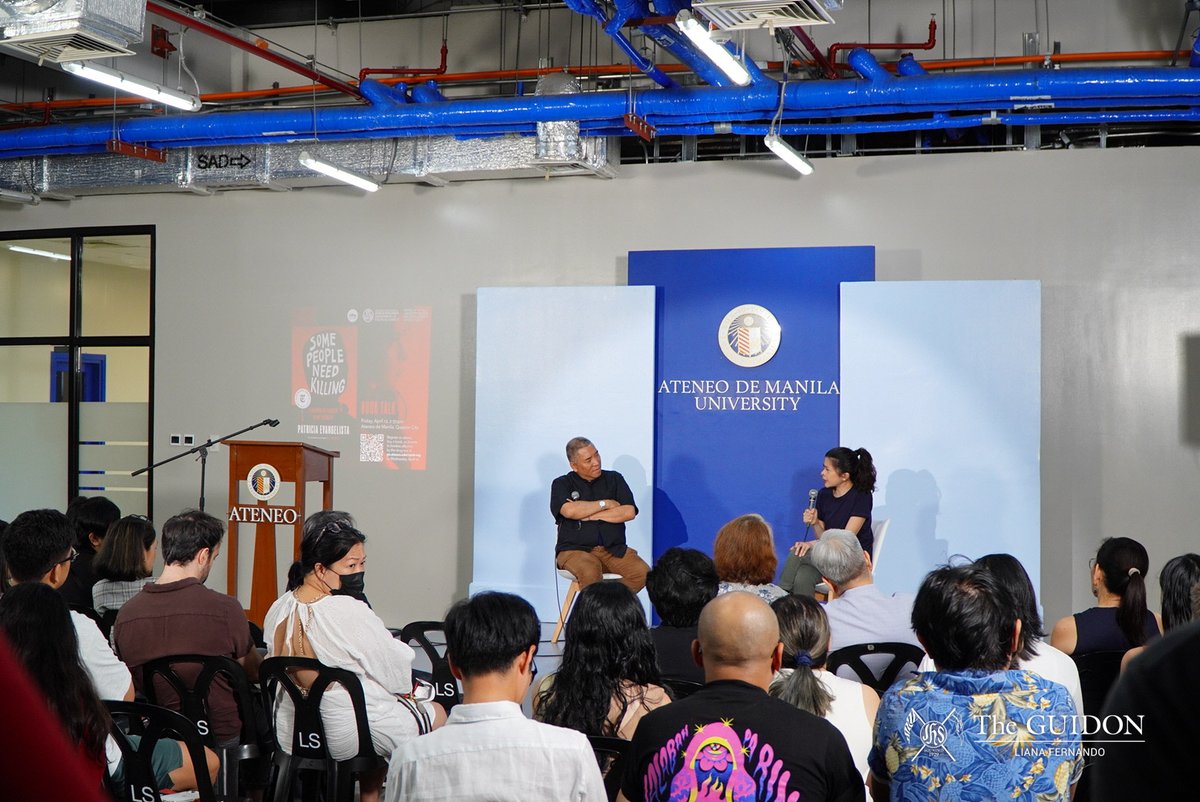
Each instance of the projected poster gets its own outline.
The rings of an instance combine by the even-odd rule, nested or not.
[[[292,402],[298,413],[296,435],[306,442],[341,451],[344,457],[390,470],[422,470],[426,469],[431,318],[430,307],[351,309],[332,315],[312,309],[301,310],[294,316],[292,332]]]

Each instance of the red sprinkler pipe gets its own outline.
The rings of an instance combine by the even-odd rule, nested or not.
[[[243,39],[226,30],[175,9],[150,0],[147,4],[147,11],[198,31],[233,47],[250,53],[305,77],[328,88],[362,99],[362,95],[356,87],[351,84],[326,75],[310,67],[306,64],[287,57]]]
[[[447,69],[447,58],[448,52],[447,41],[443,39],[440,52],[441,58],[439,67],[435,68],[414,69],[404,68],[361,68],[358,78],[360,84],[371,75],[381,75],[402,76],[406,77],[417,76],[444,75]]]
[[[936,35],[937,25],[935,17],[930,19],[929,26],[929,37],[924,43],[859,43],[841,42],[831,45],[826,53],[829,64],[836,64],[836,56],[839,51],[860,48],[868,50],[911,50],[915,49],[924,50],[933,49],[936,43]]]

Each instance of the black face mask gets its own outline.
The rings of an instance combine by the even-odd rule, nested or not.
[[[346,574],[339,574],[340,580],[340,587],[336,589],[331,589],[331,594],[349,596],[370,605],[365,596],[365,570],[356,573]]]

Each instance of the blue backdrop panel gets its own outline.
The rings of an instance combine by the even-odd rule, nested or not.
[[[874,277],[874,249],[870,247],[631,252],[629,259],[629,284],[657,285],[656,433],[654,555],[682,544],[710,553],[717,528],[736,515],[760,512],[774,527],[779,555],[804,532],[801,516],[808,503],[808,490],[820,486],[818,475],[824,452],[837,443],[839,358],[838,326],[839,284],[845,281],[871,281]],[[729,332],[721,326],[733,309],[748,304],[761,306],[774,315],[780,327],[777,353],[763,365],[743,368],[724,354],[717,338]],[[748,353],[755,353],[768,337],[751,330],[747,334]]]
[[[645,555],[650,552],[653,499],[649,484],[653,461],[654,289],[650,287],[554,287],[550,288],[481,288],[478,292],[477,329],[474,554],[471,593],[492,589],[518,593],[533,603],[543,621],[556,621],[560,595],[565,595],[566,583],[558,584],[553,560],[556,531],[548,503],[551,480],[569,470],[563,447],[572,436],[583,435],[595,441],[605,468],[622,472],[634,493],[641,514],[627,526],[627,541]]]
[[[959,553],[973,559],[988,553],[1007,552],[1020,559],[1038,588],[1040,571],[1040,282],[1030,281],[984,281],[976,282],[886,282],[842,287],[842,442],[865,447],[874,455],[879,474],[873,518],[891,518],[875,579],[886,591],[915,591],[928,570]]]

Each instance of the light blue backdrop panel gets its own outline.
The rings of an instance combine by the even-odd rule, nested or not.
[[[873,454],[879,472],[873,519],[891,518],[875,581],[886,591],[915,592],[927,571],[959,553],[973,559],[988,553],[1007,552],[1019,558],[1036,586],[1040,588],[1040,366],[1041,362],[1040,281],[982,281],[978,282],[888,282],[843,284],[841,300],[841,443],[852,448],[865,447]]]
[[[563,447],[572,436],[586,436],[596,444],[604,467],[624,474],[641,512],[627,527],[627,542],[648,559],[651,551],[655,325],[655,289],[651,287],[551,287],[547,288],[482,288],[478,290],[476,386],[475,496],[472,594],[486,589],[518,593],[534,604],[542,621],[555,621],[568,583],[558,579],[554,565],[555,525],[548,505],[551,480],[569,471]]]

